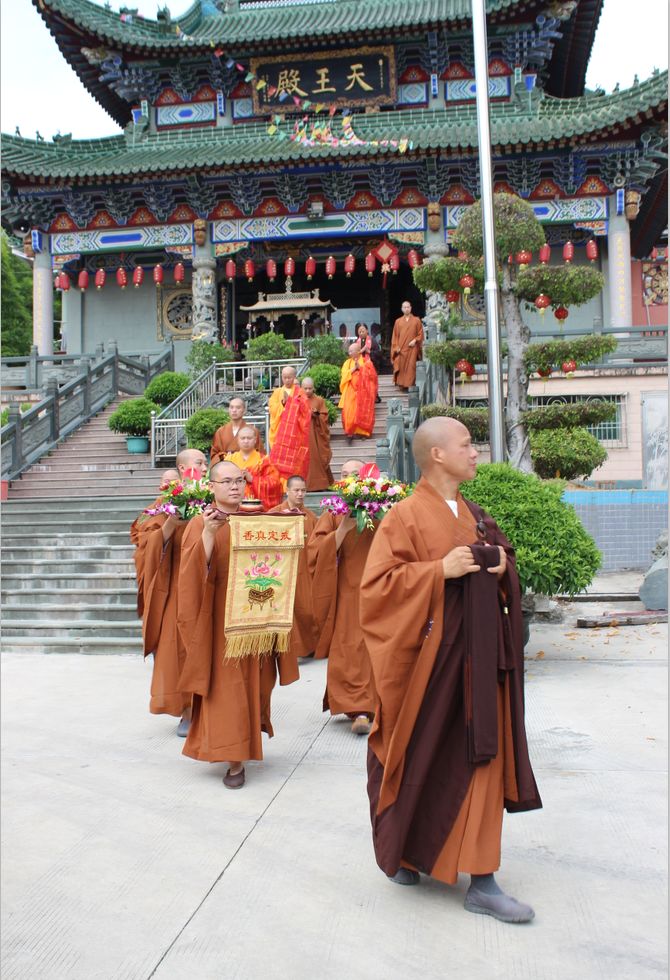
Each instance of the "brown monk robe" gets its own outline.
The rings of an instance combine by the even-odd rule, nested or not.
[[[306,484],[303,478],[296,475],[289,478],[287,482],[286,500],[277,506],[268,511],[268,513],[300,513],[304,515],[305,545],[300,554],[297,575],[293,624],[291,634],[291,649],[297,658],[312,657],[316,648],[318,633],[312,607],[312,598],[311,577],[308,566],[306,545],[317,522],[315,515],[304,506]]]
[[[393,376],[394,384],[406,389],[414,385],[416,380],[416,361],[420,359],[423,340],[423,327],[420,318],[412,314],[411,304],[407,300],[401,305],[402,315],[394,323],[391,342],[391,356],[393,367]]]
[[[318,520],[307,546],[309,567],[312,578],[313,609],[319,635],[315,656],[318,660],[328,656],[327,682],[322,709],[334,715],[345,714],[353,719],[352,730],[355,734],[368,734],[374,713],[376,697],[370,661],[359,625],[359,593],[361,579],[374,533],[368,529],[358,533],[355,518],[336,516],[325,510]],[[365,464],[359,460],[348,460],[342,467],[341,478],[358,473]]]
[[[134,545],[136,550],[133,555],[133,559],[136,571],[137,593],[137,612],[138,618],[142,618],[144,606],[143,585],[143,575],[141,555],[138,549],[139,543],[139,526],[142,513],[131,524],[129,532],[130,541]],[[160,481],[159,490],[174,480],[179,479],[179,473],[177,469],[167,469],[164,472]],[[154,507],[159,501],[158,497],[149,507]]]
[[[328,410],[324,399],[315,394],[314,383],[311,378],[307,377],[301,381],[301,386],[308,398],[311,411],[309,470],[307,477],[307,491],[314,491],[325,490],[334,482],[331,467],[332,453],[330,441],[330,426],[328,420]]]
[[[244,415],[246,408],[246,403],[242,398],[234,397],[229,401],[228,410],[231,421],[218,428],[214,434],[210,451],[210,462],[212,466],[223,458],[226,454],[239,451],[240,447],[237,437],[241,429],[247,427],[252,428],[256,436],[254,448],[262,454],[264,450],[260,433],[255,427],[245,422]]]
[[[244,760],[263,758],[261,732],[273,735],[270,712],[271,695],[279,669],[280,684],[285,685],[297,680],[299,675],[295,655],[290,652],[278,656],[272,653],[226,660],[225,610],[230,548],[230,529],[226,518],[239,510],[246,482],[240,468],[224,460],[212,467],[210,474],[215,503],[204,514],[191,520],[183,538],[180,579],[179,626],[188,653],[180,681],[182,689],[193,694],[192,722],[183,752],[189,757],[203,761],[229,763],[223,784],[232,789],[240,788],[245,782]]]
[[[492,915],[506,922],[531,921],[533,909],[502,893],[492,873],[499,868],[503,807],[515,812],[542,806],[529,760],[524,723],[521,599],[513,549],[491,517],[459,495],[459,483],[475,476],[477,455],[465,426],[453,419],[434,418],[421,425],[414,436],[413,452],[422,477],[411,497],[397,504],[382,521],[373,541],[361,586],[361,627],[370,655],[379,701],[368,753],[368,782],[377,864],[400,884],[418,884],[418,870],[452,885],[461,871],[473,875],[464,906],[470,911]]]

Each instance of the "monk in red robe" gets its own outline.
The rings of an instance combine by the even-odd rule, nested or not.
[[[375,532],[367,529],[358,533],[355,518],[324,512],[319,518],[308,542],[308,561],[312,579],[313,608],[319,636],[315,655],[317,659],[328,657],[327,685],[322,708],[334,715],[345,714],[352,719],[352,731],[356,734],[368,734],[375,709],[376,695],[369,656],[361,633],[358,613],[360,584],[365,564]],[[365,464],[359,460],[348,460],[342,468],[341,478],[358,473]]]
[[[421,319],[413,314],[411,304],[407,300],[401,305],[402,315],[394,322],[391,341],[391,354],[394,384],[406,390],[415,384],[416,378],[416,362],[421,358],[421,354],[424,335]]]
[[[285,488],[288,477],[297,474],[306,478],[309,471],[311,410],[305,393],[296,382],[296,371],[294,367],[289,366],[282,368],[282,386],[273,391],[268,402],[270,421],[269,441],[271,461],[279,471]]]
[[[513,549],[492,518],[460,494],[459,484],[475,475],[477,455],[465,426],[451,418],[432,418],[418,428],[411,448],[422,476],[412,496],[396,504],[380,524],[371,547],[360,590],[361,629],[368,648],[378,696],[376,721],[369,739],[368,782],[376,859],[383,872],[400,884],[418,884],[419,871],[452,885],[461,871],[472,876],[464,908],[508,922],[529,922],[534,910],[501,891],[493,874],[499,868],[503,810],[520,811],[541,807],[528,753],[524,721],[524,676],[521,598]]]
[[[228,454],[240,450],[238,435],[241,429],[251,425],[245,421],[244,416],[246,409],[246,402],[241,397],[235,397],[230,400],[227,411],[230,416],[230,421],[217,429],[214,434],[210,451],[210,465],[213,465]],[[262,453],[264,449],[260,432],[254,426],[250,426],[255,434],[255,449]]]
[[[291,635],[291,649],[297,658],[308,658],[313,656],[317,645],[318,633],[313,613],[311,579],[307,559],[306,545],[317,522],[314,513],[305,507],[306,482],[302,477],[296,475],[289,477],[287,483],[286,500],[268,512],[271,513],[301,513],[305,519],[305,546],[300,555],[297,576],[294,610],[294,617]]]
[[[245,493],[246,498],[253,498],[261,501],[265,512],[280,504],[283,494],[282,482],[279,472],[270,461],[268,456],[261,455],[255,447],[255,431],[253,427],[247,426],[240,430],[237,437],[240,447],[239,451],[227,455],[226,459],[232,462],[242,470],[247,481]]]
[[[328,419],[328,410],[324,399],[316,394],[312,378],[306,377],[301,381],[301,386],[308,399],[311,411],[309,471],[307,477],[307,490],[312,491],[326,490],[333,482],[333,476],[330,464],[332,459],[332,453],[330,441],[330,427]]]
[[[232,463],[223,460],[213,467],[210,474],[215,502],[204,514],[191,520],[183,538],[180,580],[179,625],[186,647],[186,660],[180,680],[182,688],[193,695],[192,721],[183,753],[196,760],[229,763],[223,783],[229,789],[241,788],[245,781],[244,761],[263,759],[261,732],[273,735],[270,707],[272,691],[279,671],[280,684],[285,685],[299,679],[297,661],[292,651],[279,655],[272,652],[232,659],[226,657],[225,611],[230,549],[229,515],[238,512],[246,481],[240,469]]]
[[[342,411],[342,421],[344,430],[350,442],[356,436],[370,437],[373,433],[375,421],[375,405],[378,388],[378,377],[368,353],[363,353],[359,341],[349,346],[349,356],[342,366],[340,385],[341,397],[339,405]]]

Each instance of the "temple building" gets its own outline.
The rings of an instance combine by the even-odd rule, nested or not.
[[[22,237],[34,261],[34,340],[42,355],[53,352],[53,294],[60,287],[68,354],[92,350],[113,336],[123,351],[153,350],[174,339],[178,366],[182,366],[191,338],[221,339],[240,347],[255,330],[277,329],[293,338],[376,320],[386,335],[405,298],[427,318],[445,302],[441,296],[423,297],[412,284],[412,265],[446,253],[463,208],[480,196],[470,0],[300,0],[197,0],[185,15],[174,19],[166,6],[152,19],[85,0],[34,0],[61,52],[88,90],[124,131],[107,139],[77,140],[66,134],[35,140],[3,135],[2,180],[3,226]],[[584,243],[595,236],[608,288],[575,312],[570,323],[584,329],[662,325],[667,319],[667,260],[657,247],[667,226],[667,71],[612,94],[585,91],[585,74],[603,0],[488,0],[489,85],[495,189],[512,192],[531,202],[552,246],[574,242],[577,262],[586,262]],[[67,109],[54,126],[67,127]]]

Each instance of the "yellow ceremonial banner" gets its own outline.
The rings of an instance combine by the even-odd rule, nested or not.
[[[296,583],[300,553],[304,545],[304,517],[300,515],[230,515],[230,558],[225,616],[226,657],[234,659],[252,655],[258,655],[288,651],[293,617]]]

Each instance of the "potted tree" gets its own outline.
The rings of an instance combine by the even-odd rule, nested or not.
[[[149,449],[149,435],[151,428],[151,413],[159,411],[159,407],[152,401],[144,397],[123,401],[108,420],[109,429],[126,435],[128,451],[134,454],[147,453]]]

